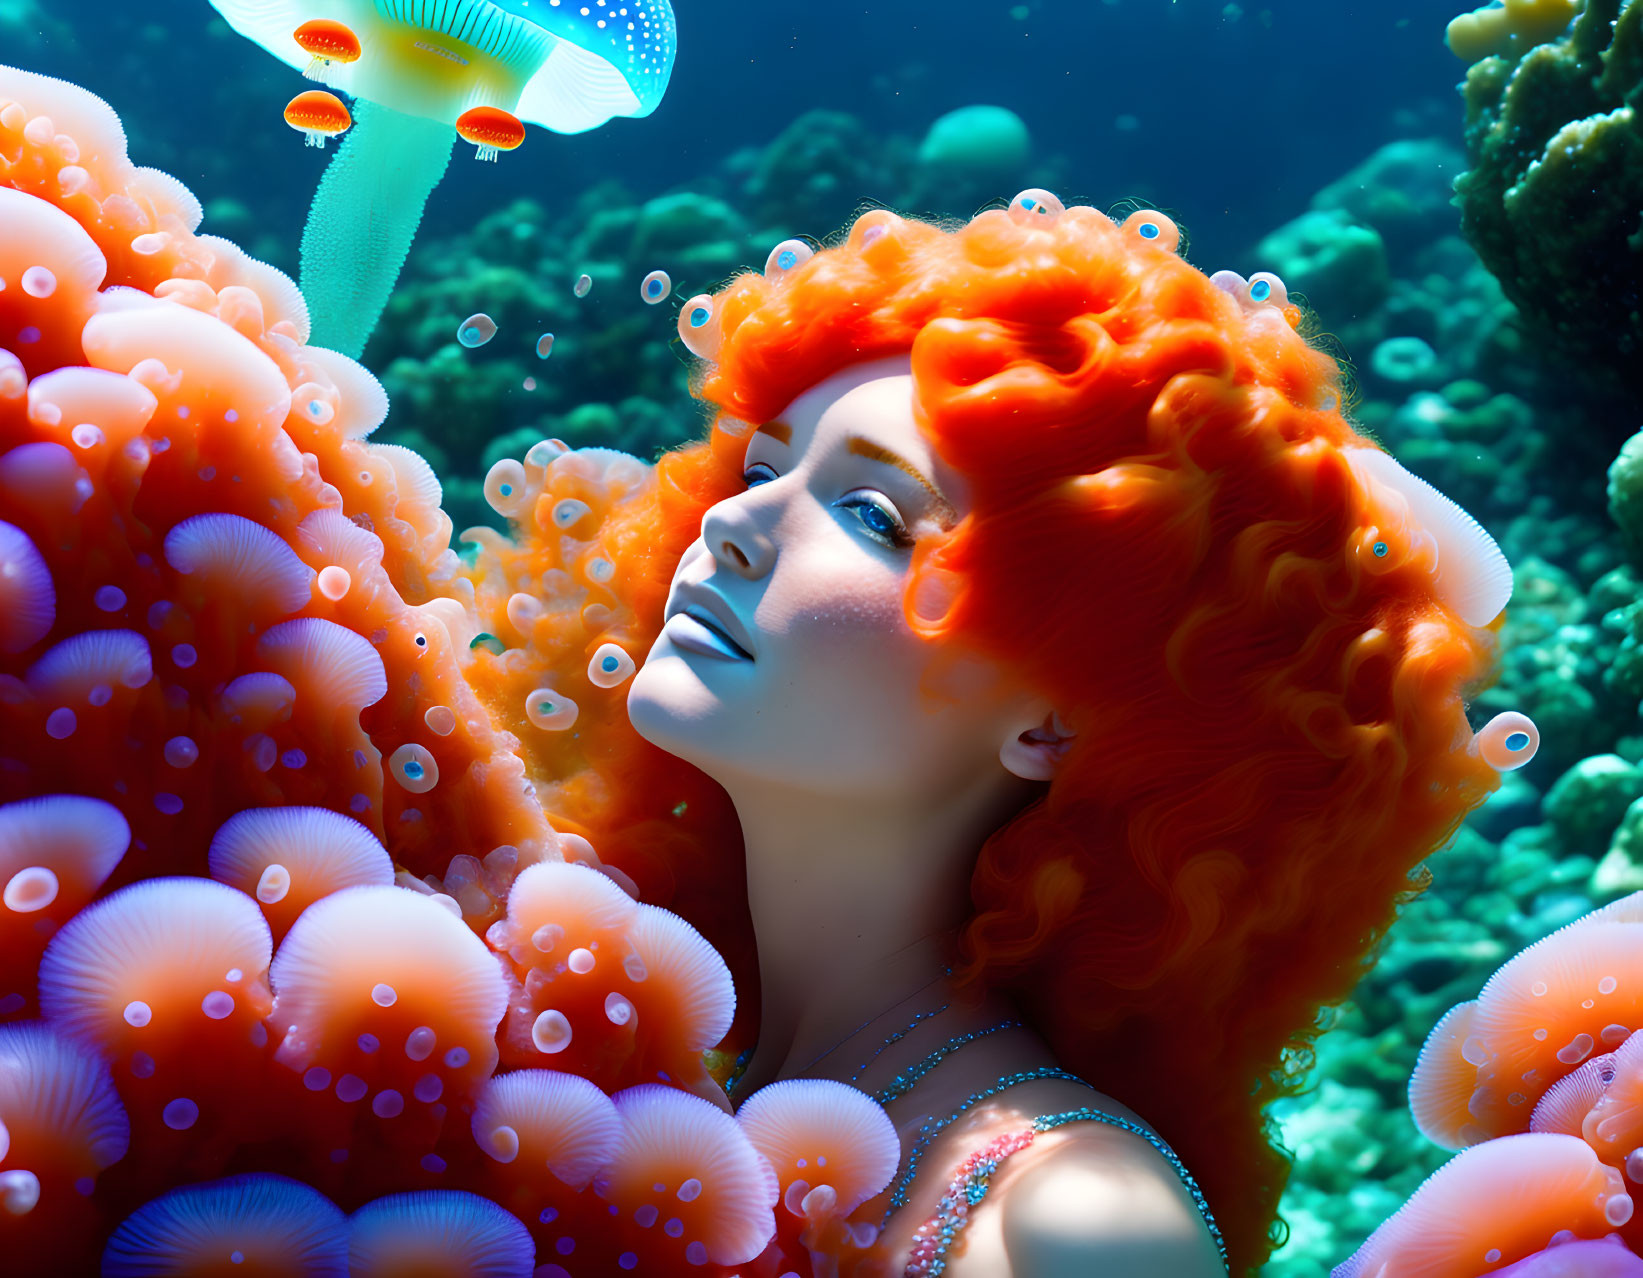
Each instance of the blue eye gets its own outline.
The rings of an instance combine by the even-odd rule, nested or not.
[[[898,549],[912,546],[914,540],[894,513],[879,503],[865,498],[853,498],[848,494],[834,505],[840,508],[857,511],[859,520],[870,535],[885,544]],[[758,463],[744,470],[742,479],[749,489],[776,477],[764,463]]]
[[[862,524],[874,538],[898,549],[913,545],[913,539],[895,516],[882,505],[867,499],[850,500],[846,498],[837,503],[840,507],[857,511]]]

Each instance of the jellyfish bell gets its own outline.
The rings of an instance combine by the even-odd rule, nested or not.
[[[291,127],[305,134],[308,146],[323,148],[327,138],[337,136],[348,130],[352,123],[352,118],[346,106],[334,94],[321,90],[309,90],[294,97],[285,107],[284,118]]]
[[[322,18],[306,21],[294,31],[293,38],[302,50],[312,56],[304,73],[304,77],[330,84],[331,67],[338,64],[345,65],[358,61],[362,51],[360,41],[352,29],[342,22]]]
[[[594,129],[618,116],[643,117],[655,110],[665,93],[675,56],[676,30],[669,0],[629,0],[622,15],[605,5],[543,3],[539,0],[445,0],[436,6],[416,0],[211,0],[229,26],[301,72],[315,57],[293,35],[306,24],[322,19],[346,26],[358,41],[361,56],[351,62],[328,59],[325,83],[354,99],[355,126],[316,195],[303,236],[301,286],[313,319],[311,343],[354,357],[362,353],[410,248],[428,196],[445,173],[459,120],[481,107],[515,120],[510,137],[530,122],[567,135]],[[486,138],[476,146],[502,148]]]
[[[562,133],[584,132],[619,116],[643,117],[658,106],[670,76],[675,52],[675,25],[669,0],[636,0],[624,22],[610,21],[606,9],[518,0],[451,0],[436,6],[413,0],[211,0],[232,28],[305,74],[319,58],[326,83],[339,90],[402,113],[452,125],[475,108],[488,107]]]
[[[456,129],[460,138],[476,146],[476,159],[495,161],[500,152],[516,150],[525,139],[524,125],[517,117],[496,107],[479,106],[465,112],[456,120]]]

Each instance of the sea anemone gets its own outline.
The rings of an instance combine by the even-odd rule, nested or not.
[[[109,1278],[148,1278],[160,1275],[192,1278],[239,1270],[275,1278],[349,1278],[349,1223],[342,1211],[316,1189],[282,1176],[256,1173],[176,1189],[146,1203],[117,1227],[103,1252],[102,1273]]]

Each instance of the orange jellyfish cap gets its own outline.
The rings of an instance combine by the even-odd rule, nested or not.
[[[307,53],[336,62],[350,63],[360,58],[361,48],[358,38],[351,28],[340,22],[329,19],[315,19],[304,23],[295,30],[293,36],[297,44]]]
[[[460,137],[477,146],[486,146],[501,150],[516,149],[525,139],[524,125],[517,117],[506,111],[490,106],[479,106],[464,112],[457,120],[456,127]]]
[[[284,118],[293,128],[335,135],[346,131],[352,124],[351,115],[342,101],[333,94],[320,90],[309,90],[294,97],[285,108]]]

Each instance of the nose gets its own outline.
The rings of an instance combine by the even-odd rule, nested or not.
[[[770,571],[775,555],[775,545],[758,525],[744,500],[728,499],[711,507],[703,516],[701,530],[702,540],[716,562],[735,574],[751,579],[762,577]]]

